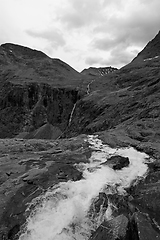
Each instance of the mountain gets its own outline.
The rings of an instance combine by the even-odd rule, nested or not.
[[[12,137],[24,132],[30,132],[34,131],[46,123],[51,124],[59,128],[59,132],[64,131],[68,123],[71,111],[75,102],[83,92],[90,80],[83,76],[67,64],[58,59],[52,59],[42,52],[18,45],[8,43],[0,45],[0,116],[1,114],[0,123],[0,138],[8,137]]]
[[[107,74],[111,73],[119,69],[111,67],[101,67],[97,68],[95,67],[91,67],[87,69],[85,69],[81,72],[83,75],[96,76],[103,76]]]
[[[110,239],[135,240],[153,240],[160,239],[159,227],[160,223],[160,194],[159,184],[160,180],[160,91],[160,32],[156,37],[148,43],[133,61],[120,69],[104,75],[99,74],[99,69],[90,69],[79,73],[61,60],[50,58],[41,52],[12,44],[5,44],[0,47],[0,182],[0,238],[7,240],[17,240],[20,233],[26,230],[26,220],[31,210],[35,211],[29,217],[34,217],[37,212],[40,213],[39,207],[44,206],[44,201],[49,200],[48,209],[43,213],[51,215],[54,205],[52,201],[56,198],[58,204],[61,197],[65,205],[59,209],[65,214],[61,216],[56,210],[56,221],[48,220],[47,227],[56,222],[58,230],[61,223],[57,218],[64,219],[71,205],[67,205],[67,198],[72,199],[73,207],[71,212],[76,212],[78,217],[72,223],[67,219],[74,232],[82,228],[83,217],[91,217],[90,225],[95,221],[95,228],[92,228],[88,240]],[[98,162],[104,160],[103,166],[109,158],[104,145],[111,148],[111,153],[115,149],[112,159],[123,162],[128,157],[131,164],[131,159],[136,158],[135,165],[129,164],[133,169],[123,180],[123,173],[128,174],[128,169],[124,163],[124,167],[118,161],[112,169],[106,168],[104,173],[108,179],[113,174],[111,181],[106,183],[104,178],[104,186],[98,190],[98,180],[103,177],[99,171],[103,165]],[[83,211],[82,200],[88,203],[88,195],[89,191],[94,195],[91,199],[91,205],[88,212]],[[125,188],[121,189],[121,183],[126,181],[135,174],[135,167],[139,167],[136,173],[138,177],[132,181],[131,185],[125,185]],[[120,147],[123,154],[130,146],[133,153],[129,156],[116,156]],[[73,191],[74,186],[86,187],[80,194],[78,188]],[[95,169],[98,165],[97,179],[92,178]],[[45,228],[45,226],[41,218],[35,217],[31,227],[38,218]],[[70,230],[64,227],[63,233],[68,235]],[[91,186],[84,183],[88,176]],[[145,175],[141,175],[144,165],[146,170]],[[119,179],[116,184],[110,185],[115,179]],[[140,152],[134,152],[132,146]],[[140,156],[144,156],[143,165]],[[27,229],[29,235],[33,229]],[[80,196],[80,202],[78,200],[76,193]],[[62,186],[62,192],[59,191],[59,186]],[[104,218],[98,213],[105,214]],[[97,190],[95,195],[91,192]]]
[[[160,57],[160,30],[153,40],[150,41],[140,53],[138,53],[137,57],[134,58],[132,62],[148,61],[156,59]]]
[[[45,83],[56,86],[74,85],[78,86],[82,74],[79,73],[67,64],[62,61],[58,59],[54,59],[49,57],[45,54],[39,51],[18,45],[8,43],[0,45],[0,71],[1,77],[5,80],[12,82],[14,84],[19,84],[28,83],[32,82]]]

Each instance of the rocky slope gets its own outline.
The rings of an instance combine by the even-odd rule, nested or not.
[[[81,72],[83,75],[96,76],[103,76],[110,73],[111,73],[115,71],[119,69],[112,67],[98,67],[100,68],[93,67],[89,67],[91,68],[85,69]]]
[[[151,41],[147,45],[132,62],[121,69],[101,77],[91,76],[85,76],[77,72],[66,64],[59,60],[50,58],[41,52],[12,44],[5,44],[0,47],[0,136],[0,185],[0,238],[4,240],[14,240],[18,238],[16,235],[25,221],[26,217],[25,212],[28,203],[51,186],[61,181],[71,180],[76,181],[82,178],[81,172],[76,168],[75,163],[87,162],[92,151],[85,140],[88,133],[97,134],[106,143],[113,147],[133,146],[140,151],[146,152],[150,157],[148,164],[149,169],[145,179],[139,179],[139,184],[127,189],[127,195],[123,197],[118,195],[106,196],[104,192],[99,196],[97,208],[106,208],[108,200],[116,206],[113,219],[101,223],[97,230],[92,233],[90,239],[102,240],[107,238],[114,240],[150,240],[160,239],[160,218],[158,213],[160,209],[160,190],[159,186],[160,176],[160,134],[159,130],[160,118],[159,94],[160,90],[160,33]],[[119,169],[119,163],[113,163],[109,165]],[[41,138],[58,140],[35,140]],[[26,139],[8,138],[17,136]],[[27,138],[37,138],[31,140]],[[66,137],[66,139],[57,139]]]
[[[160,79],[160,57],[154,58],[155,54],[155,50],[150,53],[150,57],[153,57],[152,60],[146,61],[134,61],[117,71],[103,77],[94,80],[91,85],[91,90],[90,94],[83,97],[79,102],[75,111],[70,132],[77,133],[83,132],[88,133],[92,133],[96,131],[103,131],[103,130],[116,128],[117,130],[125,131],[126,135],[141,142],[155,141],[159,142],[159,128],[160,116],[159,101]],[[148,49],[147,45],[142,52],[144,56]],[[154,38],[159,40],[160,33]],[[155,46],[154,40],[150,42]],[[152,48],[149,43],[149,49]]]
[[[150,61],[160,57],[160,30],[153,40],[150,41],[145,47],[137,56],[137,57],[132,60],[132,62],[133,62]]]

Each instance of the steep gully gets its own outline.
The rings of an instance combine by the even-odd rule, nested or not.
[[[68,127],[71,125],[73,114],[75,110],[77,103],[75,103],[71,112],[68,124]],[[90,85],[96,80],[92,80],[87,86],[87,91],[86,92],[88,96],[90,93]]]
[[[32,200],[28,207],[27,212],[31,212],[19,235],[19,240],[33,240],[37,239],[42,240],[78,240],[97,239],[94,234],[98,227],[102,226],[108,230],[106,237],[108,236],[108,239],[131,239],[131,238],[126,238],[128,223],[127,224],[126,229],[121,229],[113,224],[108,228],[104,223],[114,221],[115,217],[115,210],[117,207],[109,197],[114,195],[125,198],[128,195],[127,190],[132,184],[146,176],[147,170],[147,166],[145,162],[149,158],[146,154],[139,152],[132,148],[114,149],[103,143],[97,136],[89,135],[86,140],[90,146],[92,153],[88,163],[81,163],[76,165],[77,169],[83,173],[83,177],[80,181],[75,181],[62,182],[48,189],[47,192]],[[128,167],[125,167],[119,170],[114,170],[105,164],[106,160],[115,155],[119,155],[125,157],[129,157],[130,163]],[[127,221],[125,216],[121,215],[119,225],[123,225],[122,222]],[[115,231],[115,227],[119,231]],[[136,239],[140,238],[132,238]]]
[[[77,104],[78,101],[77,100],[74,104],[70,114],[68,124],[66,128],[62,133],[63,134],[61,134],[56,138],[59,139],[63,136],[70,126],[72,121],[73,115],[76,108]],[[91,80],[93,81],[89,82],[88,86],[87,84],[87,89],[86,94],[89,95],[90,93],[90,85],[96,80]]]

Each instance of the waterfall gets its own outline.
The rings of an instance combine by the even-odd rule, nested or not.
[[[122,195],[126,194],[125,188],[130,186],[134,180],[144,177],[147,171],[147,166],[144,162],[148,156],[145,154],[137,151],[133,148],[114,149],[105,144],[95,136],[91,135],[86,140],[90,145],[90,147],[93,151],[88,163],[81,163],[77,165],[77,168],[83,172],[83,179],[76,181],[61,182],[49,189],[45,194],[38,197],[33,200],[27,210],[31,212],[26,222],[26,224],[20,235],[19,240],[87,240],[91,236],[91,232],[97,229],[104,219],[110,219],[112,215],[112,209],[109,204],[105,212],[100,211],[98,215],[92,214],[92,204],[98,195],[102,191],[106,194],[111,194],[116,192]],[[103,164],[110,156],[118,154],[125,157],[129,157],[130,163],[128,167],[125,167],[121,170],[115,170]]]
[[[70,126],[72,119],[74,111],[76,107],[76,103],[75,103],[72,109],[69,120],[68,125],[69,126]]]
[[[87,86],[87,93],[89,96],[90,92],[90,85],[96,80],[92,80]]]

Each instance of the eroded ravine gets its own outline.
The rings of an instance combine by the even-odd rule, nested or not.
[[[112,216],[112,209],[109,204],[105,210],[106,211],[99,211],[98,214],[94,214],[92,207],[94,201],[101,191],[108,195],[116,192],[122,195],[126,194],[125,188],[129,187],[132,183],[134,181],[145,176],[147,169],[145,161],[148,157],[146,154],[138,152],[134,148],[114,149],[110,148],[108,145],[104,145],[96,136],[88,136],[87,142],[88,141],[93,151],[88,164],[80,164],[76,167],[83,172],[83,179],[75,182],[74,181],[62,182],[48,190],[45,194],[33,200],[28,208],[28,212],[32,209],[31,213],[19,238],[19,240],[33,240],[37,239],[42,240],[70,240],[77,239],[75,240],[89,239],[93,231],[101,224],[104,219],[110,219]],[[111,155],[118,155],[129,157],[130,163],[128,167],[125,167],[121,170],[115,170],[101,163],[105,162]]]

